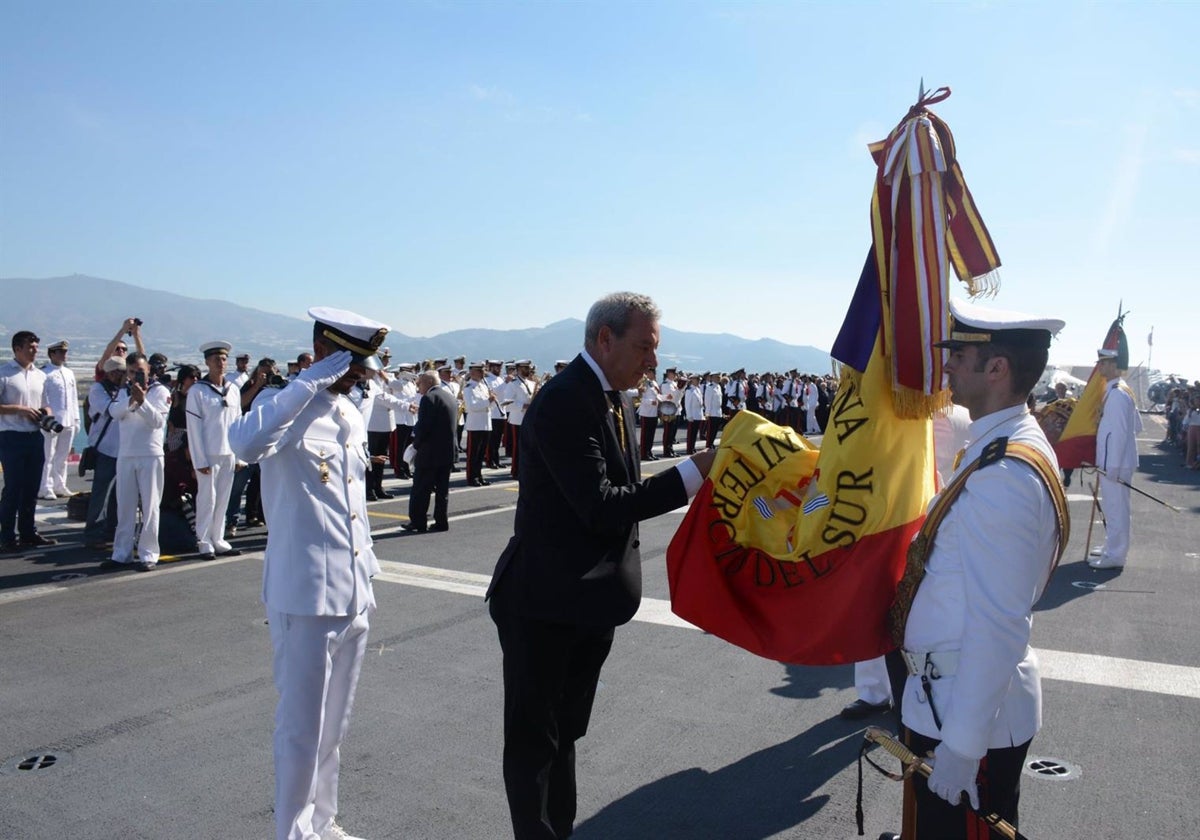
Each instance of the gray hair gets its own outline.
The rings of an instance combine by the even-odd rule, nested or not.
[[[424,384],[430,387],[440,384],[441,380],[437,372],[427,370],[421,372],[417,378],[417,384],[420,385]]]
[[[595,302],[589,310],[586,321],[584,341],[585,347],[595,346],[601,327],[607,326],[618,339],[623,336],[628,328],[633,314],[639,312],[656,323],[661,317],[661,311],[650,297],[638,293],[628,292],[616,292],[608,295]]]

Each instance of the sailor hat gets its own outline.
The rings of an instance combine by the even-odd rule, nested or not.
[[[555,369],[556,368],[569,366],[570,362],[566,360],[557,360],[554,364]]]
[[[1066,324],[1062,319],[1041,317],[1013,311],[992,309],[952,298],[950,305],[952,324],[950,338],[933,345],[940,348],[953,349],[969,345],[994,344],[1016,347],[1028,347],[1048,350],[1051,338]]]
[[[240,353],[234,358],[237,360],[241,360],[243,359],[248,360],[252,357],[247,353]]]
[[[503,361],[498,359],[488,359],[485,363],[489,366],[499,366],[503,365]]]
[[[55,342],[46,348],[47,352],[66,351],[69,349],[69,343],[66,339]]]
[[[416,363],[406,362],[397,364],[396,367],[398,370],[402,370],[413,371],[416,367]]]
[[[104,361],[102,367],[104,372],[123,371],[127,369],[127,365],[125,359],[118,357],[110,357]]]
[[[375,354],[390,329],[388,326],[346,310],[324,306],[309,308],[308,313],[317,323],[321,335],[336,346],[350,351],[352,363],[373,370],[379,370],[382,366]]]
[[[470,369],[478,369],[482,371],[486,367],[486,362],[482,361],[476,361],[478,362],[473,362],[467,367]]]
[[[457,356],[452,360],[457,361],[461,361],[465,363],[466,359],[465,355],[459,355],[461,356]]]
[[[443,364],[437,368],[437,372],[452,372],[452,367],[448,364]]]
[[[516,366],[531,366],[533,362],[529,359],[519,359],[512,363]]]
[[[227,342],[218,340],[202,344],[199,349],[204,355],[206,359],[210,356],[219,353],[228,357],[229,352],[233,346]]]

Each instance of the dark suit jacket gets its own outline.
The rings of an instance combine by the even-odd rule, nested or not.
[[[513,537],[499,558],[488,593],[496,609],[542,620],[589,626],[616,626],[630,620],[641,602],[641,576],[637,523],[686,504],[688,495],[677,469],[641,481],[634,427],[634,412],[627,396],[622,395],[627,437],[633,462],[632,475],[619,441],[614,413],[595,373],[581,355],[541,387],[528,409],[520,430],[519,492]]]
[[[457,459],[456,427],[457,415],[457,404],[449,390],[440,385],[429,389],[420,401],[412,442],[416,452],[414,468],[435,468],[452,466]]]

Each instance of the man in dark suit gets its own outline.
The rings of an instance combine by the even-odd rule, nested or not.
[[[418,375],[417,386],[421,397],[412,443],[416,453],[414,461],[414,481],[410,492],[409,521],[403,528],[411,532],[425,532],[427,528],[428,505],[431,490],[434,496],[434,523],[430,531],[448,531],[448,504],[450,472],[457,458],[456,430],[457,403],[450,391],[444,386],[436,372],[426,371]]]
[[[619,292],[594,303],[586,319],[584,351],[540,389],[521,423],[519,489],[514,535],[500,557],[487,595],[503,653],[504,704],[504,779],[516,840],[551,840],[571,835],[576,811],[575,741],[585,735],[601,667],[612,645],[615,627],[630,620],[639,607],[641,592],[638,522],[680,507],[698,490],[712,463],[714,452],[703,453],[655,476],[641,480],[632,405],[625,391],[638,385],[647,369],[656,367],[659,310],[647,296]]]

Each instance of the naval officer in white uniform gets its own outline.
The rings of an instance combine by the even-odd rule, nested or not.
[[[1030,742],[1041,726],[1041,696],[1037,657],[1029,646],[1033,608],[1054,569],[1069,531],[1057,460],[1036,419],[1026,410],[1025,401],[1045,367],[1051,336],[1064,326],[1062,320],[1037,318],[951,301],[953,324],[950,339],[937,345],[949,350],[944,367],[954,402],[967,408],[972,421],[949,483],[930,504],[931,517],[947,499],[950,506],[936,531],[903,628],[903,653],[909,672],[900,703],[906,743],[919,756],[933,750],[933,772],[927,781],[917,773],[907,784],[905,840],[950,839],[988,836],[988,828],[963,802],[984,814],[993,812],[1016,826],[1021,774]],[[1027,445],[1043,470],[1015,457],[1014,444]],[[904,582],[897,601],[904,601]],[[965,473],[965,484],[954,482]]]
[[[225,540],[226,512],[234,478],[236,460],[229,442],[229,428],[241,415],[241,393],[239,387],[227,379],[226,368],[231,344],[224,341],[211,341],[200,346],[208,372],[188,390],[186,398],[188,446],[197,481],[196,508],[196,533],[199,553],[203,559],[212,559],[216,556],[241,554]]]
[[[377,351],[389,327],[346,310],[314,306],[308,314],[315,319],[313,345],[315,362],[284,388],[264,391],[230,429],[230,441],[237,458],[261,464],[263,502],[270,528],[265,555],[263,593],[274,650],[273,673],[279,697],[275,722],[275,817],[277,840],[325,840],[349,837],[336,822],[340,743],[346,733],[375,600],[370,579],[380,570],[372,546],[364,489],[369,463],[364,417],[346,395],[369,369],[378,369]]]
[[[1138,465],[1136,435],[1144,428],[1131,390],[1120,374],[1117,350],[1101,349],[1098,353],[1097,372],[1106,379],[1103,405],[1097,431],[1095,464],[1106,472],[1100,475],[1100,486],[1105,518],[1105,544],[1091,550],[1088,563],[1094,568],[1120,568],[1124,566],[1130,545],[1131,517],[1129,484]]]

